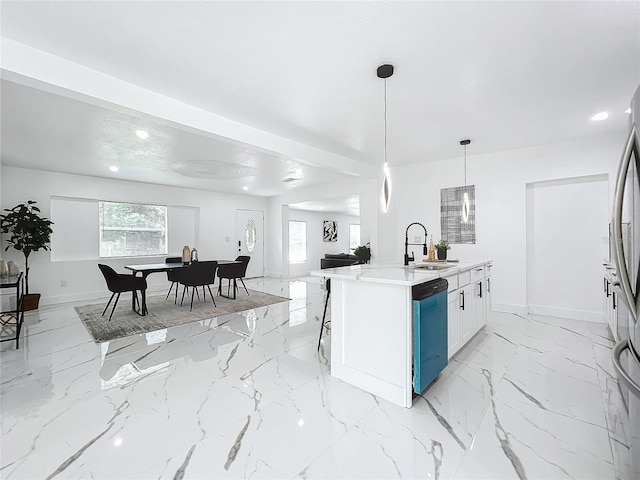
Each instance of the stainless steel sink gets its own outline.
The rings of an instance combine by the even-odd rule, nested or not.
[[[413,267],[417,269],[438,270],[442,270],[446,269],[451,268],[451,265],[447,265],[427,264],[418,264]]]

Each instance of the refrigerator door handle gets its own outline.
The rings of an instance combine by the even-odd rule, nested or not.
[[[622,212],[624,191],[630,163],[633,153],[640,154],[635,143],[636,135],[636,129],[634,124],[629,135],[619,168],[614,197],[613,220],[613,248],[614,258],[624,297],[623,297],[629,308],[634,322],[637,322],[638,314],[640,310],[640,295],[633,292],[633,288],[631,284],[628,271],[626,267],[625,254],[623,247],[622,226]]]
[[[620,358],[624,350],[629,349],[628,338],[616,344],[612,352],[612,359],[614,367],[617,371],[618,377],[628,388],[631,393],[640,398],[640,385],[636,384],[629,374],[623,369]]]

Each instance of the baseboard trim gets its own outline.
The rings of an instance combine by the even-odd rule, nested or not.
[[[524,315],[528,313],[527,307],[524,305],[508,304],[504,304],[492,302],[492,311],[515,314]]]
[[[308,276],[310,275],[310,271],[306,272],[298,273],[294,274],[290,274],[288,278],[296,278]]]
[[[284,273],[266,272],[265,277],[268,277],[281,279],[288,278],[288,275],[282,274]]]
[[[603,320],[604,315],[603,312],[585,311],[538,305],[528,305],[528,312],[533,314],[557,317],[578,320],[587,321],[595,323],[604,323]]]
[[[43,296],[40,301],[40,305],[45,306],[74,302],[89,301],[101,301],[110,297],[110,292],[106,289],[95,292],[89,292],[66,295],[50,296]],[[158,285],[160,286],[147,286],[147,294],[154,294],[168,291],[168,287]]]

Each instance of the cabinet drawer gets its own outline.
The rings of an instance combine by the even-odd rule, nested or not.
[[[485,277],[484,271],[484,267],[480,266],[482,267],[475,267],[470,271],[471,279],[472,282],[475,282]]]
[[[462,287],[470,283],[471,283],[471,271],[466,271],[459,273],[458,276],[459,287]]]
[[[444,278],[448,281],[449,285],[448,286],[448,291],[451,291],[455,290],[459,287],[458,278],[458,274],[451,274],[449,275],[441,277]]]

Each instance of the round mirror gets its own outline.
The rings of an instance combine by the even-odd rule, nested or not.
[[[247,223],[245,231],[246,243],[247,252],[251,253],[255,249],[256,243],[256,227],[254,221],[250,218]]]

